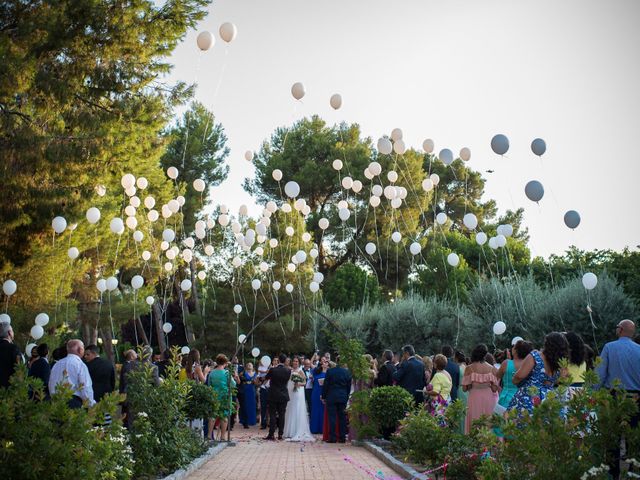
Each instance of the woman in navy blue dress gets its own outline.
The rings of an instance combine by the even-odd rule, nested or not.
[[[322,357],[318,366],[313,371],[313,381],[311,410],[310,427],[311,433],[316,434],[323,434],[324,412],[324,405],[321,399],[322,387],[329,365],[329,359]]]
[[[251,362],[246,364],[244,371],[240,375],[242,393],[240,396],[242,399],[239,412],[240,422],[245,429],[257,424],[256,411],[257,407],[255,379],[257,375]]]

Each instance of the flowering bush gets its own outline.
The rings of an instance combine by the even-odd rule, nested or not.
[[[174,363],[167,368],[165,379],[159,386],[154,385],[151,365],[147,365],[128,374],[127,399],[130,411],[134,417],[130,438],[136,461],[135,466],[135,477],[154,478],[159,475],[169,473],[187,464],[204,451],[204,442],[187,425],[187,402],[191,387],[189,382],[178,381],[180,366]]]
[[[0,390],[0,478],[33,480],[48,479],[90,478],[116,480],[125,480],[132,477],[134,466],[131,449],[123,428],[115,414],[117,405],[122,398],[117,394],[106,395],[95,407],[84,409],[69,409],[67,404],[73,393],[68,389],[61,389],[48,401],[44,401],[43,385],[40,380],[27,376],[25,367],[21,365],[11,379],[11,387]],[[114,419],[110,425],[103,425],[106,413]],[[29,391],[34,391],[35,400],[30,399]]]

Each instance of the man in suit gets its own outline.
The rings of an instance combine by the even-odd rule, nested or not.
[[[269,433],[265,440],[275,440],[274,436],[276,428],[278,429],[278,441],[283,439],[285,417],[287,404],[289,400],[287,385],[291,375],[290,369],[285,366],[287,358],[286,354],[280,354],[278,358],[278,365],[270,370],[264,378],[270,382],[268,401],[270,421]]]
[[[345,443],[345,439],[347,430],[347,422],[345,410],[349,397],[352,381],[351,373],[345,368],[339,365],[337,365],[327,371],[322,389],[321,397],[327,408],[327,414],[329,421],[329,438],[328,443]],[[338,423],[338,428],[339,438],[336,440],[336,420]]]
[[[422,405],[424,397],[422,391],[425,385],[424,366],[423,362],[415,357],[415,351],[412,345],[405,345],[402,350],[403,354],[401,363],[393,374],[393,380],[400,386],[412,394],[417,405]]]
[[[385,350],[383,354],[384,363],[380,369],[377,377],[375,380],[375,385],[379,387],[386,386],[393,386],[393,374],[396,370],[393,360],[394,356],[393,352],[390,350]]]
[[[447,358],[447,364],[445,370],[450,374],[452,381],[452,388],[450,396],[451,398],[451,402],[455,401],[457,398],[458,389],[460,380],[460,368],[458,364],[453,360],[454,352],[453,347],[446,345],[442,347],[441,353]]]
[[[115,370],[113,364],[109,361],[99,356],[99,351],[97,345],[88,345],[85,349],[84,359],[87,365],[92,381],[94,397],[96,402],[100,401],[106,394],[114,391],[115,387]]]
[[[37,346],[36,350],[38,358],[30,365],[28,372],[28,376],[41,379],[44,386],[44,393],[46,400],[50,397],[48,389],[48,385],[49,381],[51,368],[47,358],[49,353],[47,344],[44,343]],[[33,392],[30,392],[30,397],[32,396]]]

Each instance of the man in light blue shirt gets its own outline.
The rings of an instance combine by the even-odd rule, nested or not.
[[[606,344],[601,353],[601,362],[597,369],[600,380],[600,385],[606,388],[612,388],[617,379],[620,383],[620,387],[625,390],[635,393],[640,393],[640,345],[634,342],[633,338],[635,334],[635,325],[632,321],[627,319],[622,321],[617,325],[616,330],[618,340]]]
[[[69,402],[70,408],[81,408],[85,401],[90,407],[96,403],[93,396],[92,381],[87,367],[82,360],[84,353],[84,345],[82,341],[78,339],[72,339],[67,342],[67,356],[55,363],[51,370],[49,381],[49,390],[51,395],[55,394],[59,385],[64,384],[68,385],[73,392],[73,396]]]
[[[600,380],[600,386],[610,389],[619,383],[619,387],[631,398],[635,400],[638,408],[628,421],[632,428],[638,428],[640,417],[640,345],[633,341],[636,327],[631,320],[626,319],[621,321],[616,327],[617,340],[606,344],[601,353],[601,362],[597,369]],[[620,441],[612,449],[612,462],[610,466],[610,473],[614,479],[618,479],[620,474]]]

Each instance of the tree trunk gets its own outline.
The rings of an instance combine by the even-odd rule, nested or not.
[[[150,343],[143,326],[139,316],[136,316],[134,320],[138,333],[142,338],[142,340],[144,345],[150,345]]]
[[[100,337],[102,338],[104,351],[106,356],[110,362],[114,363],[114,352],[111,333],[109,328],[105,328],[100,331]]]
[[[157,338],[158,338],[158,346],[160,351],[163,352],[167,349],[164,332],[162,328],[163,321],[162,320],[162,313],[157,301],[153,304],[151,314],[152,318],[151,320],[155,326]]]

